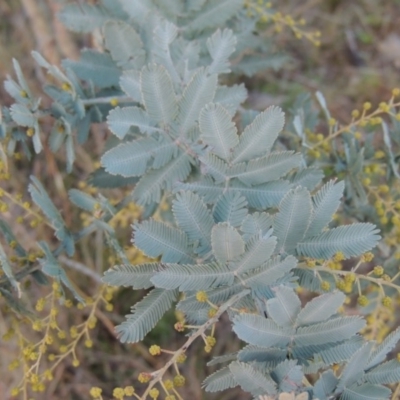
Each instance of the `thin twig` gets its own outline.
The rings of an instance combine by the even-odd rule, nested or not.
[[[226,302],[220,306],[217,312],[214,317],[210,318],[207,322],[200,326],[197,331],[193,333],[183,345],[181,348],[174,352],[174,354],[168,362],[160,369],[152,373],[153,379],[149,383],[147,388],[143,395],[141,396],[141,400],[145,400],[149,394],[150,390],[152,389],[155,384],[162,380],[162,378],[166,372],[172,365],[176,363],[180,355],[186,352],[186,351],[195,340],[203,335],[205,331],[218,321],[222,314],[243,297],[250,293],[250,290],[247,289],[243,291],[232,297]]]
[[[86,275],[90,277],[96,281],[97,283],[101,284],[105,283],[102,280],[101,276],[94,271],[90,269],[83,264],[76,261],[70,259],[62,255],[58,257],[60,261],[69,267]]]

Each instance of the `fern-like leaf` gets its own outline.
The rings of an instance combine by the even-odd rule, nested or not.
[[[382,400],[389,399],[392,393],[390,389],[380,385],[364,384],[359,386],[355,386],[348,388],[346,387],[341,395],[340,400]]]
[[[372,368],[383,361],[386,357],[389,352],[394,348],[400,339],[400,327],[394,331],[389,334],[373,351],[367,366],[366,369]]]
[[[146,264],[134,265],[117,265],[105,272],[103,277],[103,281],[108,284],[114,286],[131,286],[134,290],[143,289],[147,289],[153,286],[153,285],[150,279],[153,277],[159,266],[159,263],[144,263]]]
[[[320,233],[327,225],[330,222],[340,203],[340,199],[343,194],[344,187],[344,183],[343,181],[336,183],[334,181],[330,181],[323,186],[312,198],[313,204],[313,210],[310,222],[310,224],[306,233],[306,237],[314,236]]]
[[[240,228],[243,233],[243,236],[246,241],[256,234],[260,234],[264,236],[269,230],[272,226],[273,221],[273,217],[267,213],[263,212],[256,212],[247,215],[244,219],[242,223]]]
[[[240,362],[234,362],[229,365],[229,368],[233,375],[235,380],[237,381],[242,388],[244,390],[251,393],[255,396],[261,395],[266,393],[272,395],[276,393],[276,383],[267,375],[265,375],[248,364]]]
[[[101,159],[102,164],[108,173],[113,174],[121,175],[125,177],[140,176],[144,174],[148,166],[148,162],[152,156],[152,148],[157,146],[157,142],[151,138],[144,138],[135,141],[121,144],[105,152]]]
[[[226,161],[231,157],[232,151],[239,141],[236,127],[232,121],[231,116],[227,110],[219,104],[210,103],[201,110],[199,120],[199,124],[201,132],[201,139],[210,147],[211,151]]]
[[[120,78],[119,83],[122,90],[136,102],[140,103],[142,102],[142,98],[140,86],[140,71],[134,70],[127,70],[129,71],[124,71]]]
[[[317,382],[315,383],[314,388],[314,394],[318,399],[323,400],[327,400],[328,396],[332,394],[336,387],[338,380],[334,374],[332,370],[328,370],[321,374],[321,375]]]
[[[256,345],[262,347],[280,347],[282,348],[290,342],[293,330],[289,328],[281,328],[274,322],[259,315],[249,314],[241,314],[235,316],[233,320],[233,329],[239,338],[250,344]]]
[[[212,216],[204,203],[198,195],[191,192],[181,192],[177,194],[176,198],[173,202],[172,209],[177,225],[188,235],[189,240],[193,243],[199,240],[199,248],[197,251],[201,254],[207,253],[211,248],[211,230],[214,224]]]
[[[282,252],[293,253],[297,245],[302,239],[307,229],[311,214],[312,207],[310,193],[306,189],[299,187],[288,192],[279,205],[279,212],[275,215],[274,224],[274,233],[278,239],[278,249]]]
[[[122,21],[111,20],[106,23],[104,27],[104,33],[106,48],[109,50],[112,57],[117,64],[119,66],[124,69],[141,69],[145,61],[145,52],[142,47],[143,45],[140,37],[132,26]]]
[[[354,224],[338,227],[322,233],[317,236],[303,240],[299,240],[297,248],[298,254],[317,259],[328,259],[338,252],[342,252],[346,258],[354,256],[358,256],[372,249],[381,238],[378,234],[379,230],[372,223],[354,223]]]
[[[213,217],[216,222],[225,222],[229,223],[232,227],[238,227],[242,223],[248,212],[247,203],[246,199],[238,193],[232,193],[228,192],[223,194],[218,200],[215,205],[213,211]]]
[[[364,379],[368,382],[374,384],[392,384],[400,382],[400,363],[396,360],[391,360],[376,367],[370,371],[366,375],[365,373]]]
[[[337,344],[327,349],[321,350],[323,351],[318,351],[314,358],[317,360],[322,360],[325,365],[332,365],[336,363],[338,364],[345,361],[349,360],[353,355],[357,351],[362,347],[365,342],[361,336],[356,335],[348,340],[346,340],[342,343]]]
[[[153,289],[147,296],[136,304],[132,309],[133,314],[128,315],[126,321],[116,327],[116,329],[120,341],[124,343],[135,343],[141,341],[149,331],[153,329],[156,324],[169,309],[177,297],[179,291],[173,290]]]
[[[215,372],[209,376],[203,381],[202,386],[208,392],[215,392],[220,391],[237,386],[238,384],[228,366]]]
[[[191,170],[190,159],[188,155],[182,152],[166,164],[164,167],[149,171],[140,179],[132,193],[133,199],[135,201],[140,205],[144,205],[155,202],[159,202],[161,198],[162,190],[171,188],[175,182],[186,179]]]
[[[215,92],[214,102],[222,105],[231,115],[235,114],[240,104],[244,102],[247,98],[247,91],[243,83],[239,85],[225,86],[218,86],[216,93]]]
[[[259,268],[249,273],[241,278],[247,285],[255,290],[262,289],[267,285],[272,285],[289,272],[296,267],[297,262],[296,258],[292,256],[288,256],[282,260],[278,257],[273,258]]]
[[[232,161],[236,163],[253,159],[258,156],[268,154],[278,135],[282,129],[284,124],[284,115],[282,111],[279,107],[269,107],[268,109],[258,115],[251,124],[246,127],[240,138],[239,144],[237,146],[234,150],[233,160]]]
[[[208,50],[210,54],[213,61],[208,68],[210,74],[216,73],[214,74],[229,73],[230,71],[230,65],[228,61],[229,57],[235,50],[236,42],[236,38],[233,33],[231,29],[224,29],[222,32],[219,28],[206,42]]]
[[[293,326],[296,320],[296,317],[300,311],[301,307],[301,303],[299,298],[292,289],[284,286],[281,286],[273,289],[275,296],[274,298],[267,301],[267,312],[268,316],[272,318],[277,325],[284,327],[288,327]]]
[[[296,171],[296,173],[290,179],[293,185],[293,187],[297,186],[301,186],[306,188],[310,191],[314,190],[321,182],[324,176],[323,171],[314,167],[310,167],[308,168],[304,168],[300,170]]]
[[[304,376],[301,369],[301,366],[297,364],[296,360],[285,360],[276,366],[271,373],[271,377],[278,383],[279,390],[283,392],[290,392],[295,391],[302,386],[302,380]]]
[[[273,368],[281,362],[285,360],[287,356],[287,352],[285,349],[273,348],[264,348],[252,345],[247,345],[241,350],[239,352],[237,356],[238,360],[244,362],[258,362],[262,363],[267,368]]]
[[[207,1],[207,2],[204,8],[194,14],[186,28],[188,30],[192,32],[201,31],[205,29],[210,27],[219,26],[223,25],[226,21],[235,15],[243,6],[243,0],[219,0],[217,1]]]
[[[222,265],[215,263],[208,264],[185,265],[177,264],[167,264],[162,271],[157,273],[151,280],[156,287],[167,289],[172,289],[179,288],[180,291],[199,290],[205,290],[223,285],[232,285],[234,278],[233,272],[228,269],[226,265]]]
[[[110,17],[109,13],[102,7],[95,5],[88,4],[82,3],[84,4],[69,4],[64,7],[63,8],[59,15],[60,21],[69,29],[76,32],[87,33],[91,32],[97,28],[100,28]]]
[[[153,125],[156,125],[145,112],[141,109],[137,107],[117,107],[111,111],[108,115],[107,120],[109,128],[118,138],[123,139],[129,131],[131,127],[136,126],[143,133],[147,134],[151,134],[157,132],[161,132],[161,130]]]
[[[232,174],[232,176],[237,177],[242,182],[247,185],[255,185],[277,180],[294,168],[298,167],[301,160],[301,154],[295,154],[291,151],[286,151],[284,152],[274,152],[265,157],[254,159],[249,162],[245,171],[237,174]]]
[[[273,253],[276,246],[276,237],[270,237],[272,230],[263,235],[259,234],[254,235],[246,244],[246,248],[244,253],[241,258],[237,261],[231,263],[230,268],[235,271],[236,274],[240,274],[253,269],[259,267],[267,262]]]
[[[151,64],[142,68],[140,80],[143,103],[150,118],[157,122],[167,125],[177,117],[178,109],[177,102],[171,78],[166,69],[162,65]]]
[[[38,179],[31,175],[31,179],[32,183],[28,187],[31,197],[34,203],[39,207],[49,220],[53,227],[55,231],[55,236],[62,242],[65,249],[68,255],[71,256],[74,254],[74,240],[72,235],[66,227],[59,211],[55,206],[48,195],[43,186]]]
[[[170,263],[181,262],[190,262],[192,261],[190,249],[188,243],[188,239],[185,233],[162,222],[150,220],[149,220],[134,224],[134,236],[133,240],[134,244],[146,254],[151,257],[156,257],[161,256],[161,261]]]
[[[217,75],[213,75],[209,76],[206,72],[204,68],[200,68],[194,75],[186,87],[179,102],[179,113],[178,117],[179,125],[179,134],[186,134],[199,118],[200,110],[209,102],[213,101],[217,86]]]
[[[301,326],[325,321],[331,317],[343,303],[345,299],[345,295],[341,291],[323,294],[309,301],[299,313],[297,317],[296,323]]]
[[[229,261],[232,261],[238,257],[244,252],[245,248],[245,244],[242,238],[236,229],[227,223],[219,223],[213,227],[211,235],[212,249],[215,257],[219,263],[223,264]]]

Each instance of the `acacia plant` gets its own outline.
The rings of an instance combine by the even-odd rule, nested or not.
[[[340,225],[336,216],[346,183],[312,164],[317,153],[305,152],[286,138],[298,134],[306,148],[305,130],[316,126],[295,107],[294,130],[285,129],[285,113],[275,105],[262,112],[245,109],[247,93],[243,84],[228,85],[236,74],[251,74],[268,67],[279,67],[286,57],[272,53],[273,45],[261,39],[256,31],[261,5],[240,0],[159,0],[103,0],[102,5],[68,5],[59,17],[69,28],[83,33],[98,29],[103,39],[103,50],[82,50],[80,61],[65,60],[61,69],[48,63],[39,53],[33,51],[34,60],[48,72],[51,81],[43,89],[53,101],[47,108],[31,93],[16,60],[14,64],[17,81],[9,78],[4,85],[16,103],[3,109],[1,131],[3,155],[21,149],[29,159],[47,146],[54,152],[66,151],[66,172],[74,172],[75,149],[90,139],[90,125],[105,120],[112,133],[98,168],[89,180],[97,188],[131,187],[131,191],[116,205],[100,193],[97,198],[76,188],[69,191],[70,203],[97,216],[79,231],[67,225],[37,177],[33,177],[28,191],[53,230],[59,245],[39,241],[41,253],[18,268],[1,248],[2,277],[0,291],[15,310],[24,311],[13,293],[21,290],[20,282],[29,274],[41,282],[54,279],[54,299],[63,298],[62,287],[68,288],[81,303],[85,302],[68,278],[58,259],[74,256],[76,242],[96,231],[101,231],[118,261],[105,272],[103,281],[112,286],[128,286],[135,290],[149,290],[144,298],[132,306],[132,313],[116,328],[121,342],[141,342],[168,310],[175,306],[185,317],[174,325],[178,331],[190,330],[186,341],[159,371],[139,374],[139,381],[148,384],[141,394],[131,387],[114,389],[114,397],[158,398],[162,389],[167,400],[182,398],[176,389],[186,381],[177,367],[191,344],[200,337],[205,343],[205,351],[210,353],[217,340],[215,326],[225,312],[237,337],[246,344],[237,354],[215,354],[209,365],[223,365],[203,382],[205,391],[213,392],[239,386],[256,399],[283,399],[289,393],[302,399],[389,399],[393,391],[386,386],[400,381],[400,361],[385,359],[400,337],[398,328],[379,343],[360,334],[367,324],[361,315],[344,316],[345,292],[368,290],[364,284],[380,287],[378,297],[388,302],[393,291],[399,290],[394,280],[360,276],[355,270],[374,256],[370,252],[380,240],[379,231],[372,222],[356,222]],[[110,221],[133,200],[143,211],[132,226],[132,245],[148,258],[145,262],[131,264]],[[5,221],[0,227],[8,244],[23,258],[27,253]],[[41,124],[50,119],[53,127],[44,145]],[[316,294],[302,306],[300,295],[304,287]],[[273,21],[298,26],[267,8]],[[178,372],[173,381],[165,380],[164,374],[172,367]],[[156,343],[149,350],[154,356],[164,351]],[[100,388],[92,388],[92,397],[102,399]],[[346,259],[350,269],[332,268]],[[102,292],[96,301],[108,297]],[[346,155],[356,150],[348,147]],[[330,179],[324,181],[324,171]]]

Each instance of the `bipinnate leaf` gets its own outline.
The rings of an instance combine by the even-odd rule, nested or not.
[[[38,118],[25,106],[24,105],[15,103],[10,107],[10,111],[12,119],[19,125],[26,127],[34,127]]]
[[[27,252],[21,244],[20,244],[18,239],[14,234],[9,225],[6,221],[0,219],[0,231],[7,243],[12,246],[16,254],[20,257],[28,257],[28,253]]]
[[[365,320],[357,316],[353,316],[351,317],[337,317],[324,322],[317,323],[306,327],[301,327],[297,329],[295,338],[294,338],[296,345],[300,346],[321,345],[319,344],[333,343],[348,339],[362,329],[365,324]]]
[[[236,361],[229,365],[229,369],[232,373],[236,382],[238,382],[242,389],[250,393],[254,396],[261,395],[266,393],[272,395],[276,393],[276,383],[269,376],[262,373],[261,371],[257,370],[252,366],[248,364]]]
[[[237,355],[238,361],[248,362],[252,362],[254,361],[258,362],[262,362],[266,368],[273,368],[277,366],[280,362],[284,361],[287,357],[287,350],[278,348],[264,348],[257,346],[252,345],[248,345],[241,349]]]
[[[358,350],[354,353],[344,368],[340,376],[338,384],[338,390],[348,387],[356,383],[364,374],[365,369],[374,343],[372,342],[367,342]]]
[[[232,261],[238,257],[244,252],[245,248],[245,244],[242,238],[237,230],[233,227],[227,223],[219,223],[212,228],[211,238],[212,248],[213,254],[219,263],[223,264],[229,261]]]
[[[208,75],[204,68],[199,68],[197,72],[193,76],[186,87],[179,102],[179,116],[178,114],[179,127],[178,127],[180,134],[186,134],[193,126],[198,119],[200,112],[205,105],[213,101],[217,86],[217,74]]]
[[[105,9],[99,6],[84,3],[82,4],[69,4],[64,7],[58,16],[61,22],[69,29],[76,32],[87,33],[92,32],[94,29],[99,28],[110,18],[110,16]]]
[[[324,232],[316,236],[302,240],[300,238],[297,248],[297,254],[317,259],[330,259],[335,253],[342,252],[346,258],[360,255],[372,249],[381,238],[378,234],[379,230],[372,223],[355,223],[350,225],[340,226]]]
[[[118,87],[121,74],[120,68],[115,63],[108,53],[103,53],[88,49],[81,52],[81,58],[77,61],[67,59],[63,60],[62,65],[65,69],[70,68],[77,76],[79,78],[85,81],[91,82],[98,88]]]
[[[282,327],[289,327],[294,325],[298,314],[301,308],[301,303],[299,297],[295,293],[293,289],[288,287],[283,286],[279,286],[272,289],[275,295],[275,297],[267,301],[267,313],[269,317],[273,319],[276,324]]]
[[[313,208],[310,224],[306,233],[306,237],[314,236],[320,233],[328,224],[330,222],[340,203],[340,199],[343,195],[344,185],[343,181],[336,183],[332,179],[322,187],[316,194],[312,196]]]
[[[297,245],[302,239],[308,227],[310,218],[311,217],[312,207],[310,194],[307,189],[301,187],[297,187],[286,194],[279,205],[279,212],[275,215],[274,222],[274,233],[278,239],[277,249],[282,252],[293,254]]]
[[[141,26],[147,22],[147,18],[150,13],[154,12],[154,4],[152,0],[125,0],[121,2],[124,10],[128,13],[129,17],[136,23]]]
[[[315,359],[323,361],[325,365],[331,365],[340,363],[346,361],[346,362],[351,358],[353,354],[361,348],[365,342],[361,336],[355,335],[349,339],[342,342],[319,352],[315,355]]]
[[[302,158],[299,153],[295,154],[291,151],[287,151],[283,152],[275,152],[271,153],[267,156],[250,160],[244,171],[240,171],[236,174],[234,173],[231,175],[237,178],[246,185],[255,185],[277,180],[294,168],[298,167]],[[236,164],[237,166],[242,164]]]
[[[131,97],[133,101],[140,103],[142,102],[142,98],[140,86],[140,71],[134,70],[128,70],[124,71],[119,80],[119,84],[121,88],[127,95]]]
[[[299,186],[306,187],[309,191],[313,191],[321,182],[324,176],[323,171],[317,168],[313,167],[307,167],[309,168],[304,168],[296,171],[296,172],[290,179],[294,187]]]
[[[13,272],[10,263],[1,243],[0,244],[0,269],[8,279],[11,284],[18,292],[18,296],[20,297],[21,295],[20,290],[20,286],[17,280],[16,280]]]
[[[162,65],[166,68],[172,79],[173,83],[180,83],[181,79],[178,73],[175,65],[173,61],[170,46],[174,41],[177,37],[179,30],[177,26],[170,21],[161,19],[154,30],[153,43],[153,50],[154,58],[155,62]],[[167,3],[164,0],[163,4]],[[177,4],[176,2],[173,3]]]
[[[258,115],[251,124],[247,126],[241,136],[238,144],[234,150],[233,158],[232,161],[236,163],[244,161],[248,161],[257,157],[268,154],[284,125],[284,115],[282,111],[279,107],[271,106],[263,112]]]
[[[272,215],[265,212],[255,212],[247,215],[244,219],[241,225],[240,230],[244,233],[243,237],[244,237],[246,241],[256,234],[260,234],[264,236],[270,229],[272,227],[273,219]]]
[[[226,109],[219,104],[209,103],[200,111],[199,123],[201,134],[201,138],[209,147],[212,152],[225,160],[229,160],[232,154],[232,149],[236,146],[239,141],[236,127],[231,118],[231,116]]]
[[[223,31],[219,29],[206,41],[207,48],[212,59],[212,63],[208,68],[210,74],[216,73],[214,74],[229,73],[230,71],[230,64],[228,61],[230,56],[235,50],[236,42],[237,42],[232,30],[226,28]]]
[[[240,226],[244,219],[247,215],[248,211],[247,202],[245,198],[238,193],[227,192],[222,195],[215,204],[213,211],[213,216],[216,222],[228,222],[231,226],[236,227]]]
[[[240,259],[230,264],[230,268],[235,271],[236,274],[240,274],[253,269],[261,266],[265,264],[269,259],[273,253],[276,246],[276,237],[271,237],[272,229],[264,235],[260,234],[255,234],[246,244],[246,248],[244,253]]]
[[[38,243],[40,248],[43,250],[44,256],[38,259],[39,262],[42,268],[43,273],[53,278],[59,283],[64,284],[71,292],[77,300],[81,303],[86,303],[83,299],[79,294],[69,279],[66,273],[57,260],[51,251],[47,243],[42,241]]]
[[[68,196],[71,202],[80,208],[90,212],[92,212],[96,209],[98,202],[99,201],[87,193],[84,192],[76,189],[70,189],[68,192]]]
[[[201,255],[211,250],[211,232],[214,222],[210,212],[205,204],[197,194],[187,191],[182,191],[177,194],[172,206],[172,210],[177,224],[188,236],[189,240],[193,243],[199,240],[199,249],[197,250]]]
[[[134,290],[143,289],[147,289],[153,286],[153,285],[150,279],[153,277],[159,267],[159,263],[144,263],[146,264],[133,265],[127,264],[117,265],[110,269],[105,272],[103,277],[103,281],[108,284],[114,286],[131,286]]]
[[[155,123],[150,118],[143,110],[137,107],[131,106],[133,107],[116,107],[115,109],[111,110],[107,117],[107,120],[109,128],[118,138],[123,139],[129,131],[131,127],[137,127],[142,133],[147,134],[151,134],[157,132],[161,132],[160,128],[155,127]]]
[[[371,356],[368,362],[366,369],[369,369],[374,367],[383,361],[384,361],[387,355],[397,344],[400,339],[400,327],[399,327],[388,335],[372,352]]]
[[[132,177],[126,178],[119,175],[113,175],[109,173],[102,167],[92,172],[88,179],[88,183],[94,187],[103,188],[117,188],[134,184],[138,181],[138,177]]]
[[[225,22],[236,14],[243,6],[243,0],[221,0],[217,1],[208,1],[204,8],[194,14],[186,28],[191,32],[202,31],[209,27],[222,26]]]
[[[318,399],[323,400],[327,400],[328,396],[332,394],[336,387],[338,379],[334,374],[332,370],[328,370],[323,372],[320,377],[317,381],[314,386],[314,394]]]
[[[214,102],[222,105],[231,115],[235,115],[239,107],[247,98],[248,93],[243,83],[239,85],[226,86],[219,85],[215,94]]]
[[[176,118],[178,110],[177,102],[171,78],[166,69],[162,65],[150,64],[142,68],[140,79],[141,88],[143,103],[150,118],[156,122],[163,124],[164,126],[169,124]]]
[[[210,375],[203,381],[202,386],[206,392],[215,392],[220,391],[237,386],[238,384],[228,366],[217,371]]]
[[[192,261],[190,249],[188,243],[188,238],[185,233],[162,222],[152,220],[148,220],[140,223],[135,223],[133,227],[134,230],[133,243],[147,255],[151,257],[157,257],[161,256],[161,261],[170,263],[181,262],[190,262]]]
[[[368,384],[363,384],[359,386],[346,387],[340,397],[341,400],[382,400],[389,399],[392,393],[391,390],[381,385],[375,385],[367,383]]]
[[[143,340],[146,334],[152,330],[157,323],[170,308],[172,304],[176,299],[178,295],[178,290],[165,290],[155,288],[132,308],[132,314],[128,315],[126,321],[116,327],[116,329],[119,339],[123,343],[135,343]]]
[[[279,390],[283,392],[290,392],[295,391],[302,386],[302,380],[304,376],[301,365],[298,365],[296,360],[285,360],[278,364],[271,373],[271,377],[278,383]]]
[[[292,329],[279,327],[275,322],[262,316],[254,314],[239,314],[234,317],[233,322],[233,329],[239,338],[250,344],[256,345],[262,347],[280,347],[282,348],[290,342],[292,334],[294,333]]]
[[[118,66],[124,69],[128,69],[132,68],[137,69],[142,68],[145,61],[145,52],[142,47],[143,45],[140,37],[133,27],[129,24],[122,21],[112,20],[108,20],[104,26],[104,35],[106,47],[110,52],[111,56]]]
[[[151,170],[145,173],[136,185],[132,193],[133,199],[138,205],[144,205],[160,201],[162,193],[164,189],[170,190],[174,183],[185,180],[191,171],[191,165],[189,156],[186,153],[182,152],[171,160],[162,168]],[[167,152],[167,156],[171,156],[171,152]]]
[[[335,291],[337,292],[326,293],[316,297],[307,303],[302,310],[298,313],[296,322],[299,326],[306,325],[326,321],[333,315],[337,312],[338,308],[342,305],[345,299],[345,295],[339,291]]]
[[[167,289],[172,289],[179,288],[180,291],[199,290],[205,290],[216,287],[226,285],[232,285],[234,280],[234,275],[225,264],[221,265],[216,263],[211,263],[209,264],[194,264],[196,265],[168,264],[164,265],[162,270],[156,274],[151,280],[156,287]]]
[[[151,157],[151,152],[149,148],[150,141],[151,142],[157,143],[150,138],[145,138],[148,140],[137,140],[133,142],[123,143],[109,150],[102,156],[101,161],[106,171],[111,174],[121,175],[125,177],[138,176],[142,176],[145,172],[148,166],[148,162]]]
[[[28,98],[31,98],[32,96],[30,89],[25,78],[22,70],[18,61],[14,58],[12,59],[14,70],[15,72],[17,77],[18,83],[22,90],[26,92]],[[22,98],[27,99],[25,97],[21,96]]]
[[[247,285],[255,290],[260,290],[265,289],[265,286],[273,284],[297,266],[297,260],[294,256],[289,256],[281,260],[280,257],[275,257],[270,259],[265,263],[260,266],[260,268],[255,269],[244,276],[242,274],[241,278]]]
[[[368,382],[374,384],[392,384],[400,382],[400,363],[396,360],[391,360],[379,365],[371,370],[365,374],[364,379]]]
[[[28,187],[31,197],[34,203],[39,207],[49,220],[55,231],[55,235],[62,243],[68,255],[71,256],[73,255],[75,250],[74,241],[72,235],[66,227],[59,211],[55,206],[48,195],[43,186],[38,179],[31,175],[31,179],[32,183]]]

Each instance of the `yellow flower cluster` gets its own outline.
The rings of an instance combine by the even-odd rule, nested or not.
[[[302,18],[296,21],[291,15],[285,15],[278,11],[273,10],[271,2],[263,0],[246,0],[245,5],[248,17],[255,17],[262,23],[267,23],[272,22],[275,26],[275,32],[281,32],[284,26],[290,28],[297,39],[301,39],[304,38],[308,40],[316,46],[320,46],[320,39],[321,33],[318,31],[309,32],[303,28],[306,23],[306,21]]]

